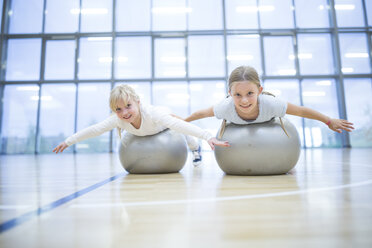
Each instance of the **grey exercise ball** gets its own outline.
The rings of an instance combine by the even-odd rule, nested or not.
[[[168,129],[154,135],[144,136],[136,136],[126,132],[122,139],[119,150],[119,158],[124,169],[130,173],[135,174],[148,174],[171,173],[179,172],[183,167],[187,158],[187,147],[184,135]]]
[[[284,174],[291,170],[296,164],[299,158],[300,152],[300,142],[298,133],[294,125],[286,119],[282,118],[283,123],[289,137],[286,135],[281,126],[279,118],[273,118],[272,120],[264,123],[251,124],[245,125],[228,124],[221,139],[230,143],[231,147],[215,147],[215,155],[218,165],[226,174],[237,175],[273,175]]]

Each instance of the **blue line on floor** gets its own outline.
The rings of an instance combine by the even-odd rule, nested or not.
[[[102,186],[119,178],[124,177],[127,173],[123,172],[95,184],[74,193],[57,200],[41,207],[33,211],[28,212],[18,217],[12,219],[0,224],[0,234],[15,227],[27,221],[28,221],[34,217],[39,216],[56,208],[83,195],[84,195]]]

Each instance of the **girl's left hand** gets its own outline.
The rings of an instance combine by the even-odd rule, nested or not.
[[[216,138],[212,138],[208,140],[208,143],[213,151],[215,149],[215,145],[219,146],[228,147],[231,145],[226,141],[221,141],[216,139]]]
[[[341,133],[343,129],[344,130],[350,132],[351,132],[353,128],[354,130],[353,123],[346,121],[348,120],[338,119],[332,119],[331,118],[330,123],[328,126],[330,129],[336,132]]]

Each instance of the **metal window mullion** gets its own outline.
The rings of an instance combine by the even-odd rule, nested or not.
[[[112,23],[112,40],[111,55],[112,59],[111,68],[111,79],[110,86],[111,84],[111,89],[113,89],[115,81],[115,70],[116,58],[115,54],[116,42],[116,0],[113,0],[113,5],[112,10],[113,8]],[[109,152],[112,153],[113,151],[113,130],[111,130],[109,136]]]
[[[154,103],[153,96],[153,88],[154,70],[154,42],[153,23],[153,14],[152,10],[153,6],[153,1],[155,0],[150,0],[150,26],[149,35],[151,39],[151,48],[150,46],[151,52],[151,70],[150,89],[150,104],[152,104]]]
[[[74,126],[74,134],[77,130],[77,120],[78,102],[78,77],[79,69],[78,62],[80,50],[80,42],[81,42],[80,38],[76,38],[75,41],[76,48],[75,49],[75,66],[74,83],[76,88],[75,99]],[[73,149],[73,153],[76,153],[76,144]]]
[[[1,45],[0,52],[1,60],[0,77],[0,81],[5,81],[5,79],[4,62],[6,59],[6,52],[7,42],[8,38],[5,35],[5,33],[8,33],[9,27],[9,15],[7,15],[10,4],[10,0],[4,0],[3,2],[2,0],[3,6],[1,20],[1,28],[0,47]]]
[[[186,11],[185,15],[186,19],[186,32],[184,32],[184,42],[185,42],[184,46],[185,58],[186,56],[185,66],[187,90],[189,96],[188,101],[188,106],[187,110],[189,115],[191,114],[191,94],[189,77],[189,73],[188,54],[188,38],[186,35],[187,31],[189,31],[189,15]],[[187,0],[185,1],[186,5],[186,8],[188,8],[189,1]]]
[[[366,33],[367,38],[367,42],[368,42],[367,46],[369,58],[370,68],[370,74],[372,71],[372,44],[371,33],[369,32]]]
[[[42,87],[42,83],[44,79],[45,65],[46,45],[46,39],[44,38],[42,38],[41,51],[41,59],[40,70],[38,86],[39,86],[38,96],[37,113],[36,123],[35,138],[35,142],[34,153],[37,154],[39,153],[39,144],[40,140],[39,136],[40,130],[40,122],[41,102],[41,98],[42,96],[41,91]]]
[[[155,41],[156,38],[152,35],[151,36],[151,75],[150,88],[151,104],[154,104],[154,99],[153,86],[155,75]]]
[[[222,0],[222,5],[223,17],[222,15],[223,21],[223,29],[224,47],[224,52],[225,70],[225,91],[226,95],[228,92],[228,85],[229,75],[228,66],[227,53],[228,55],[227,48],[228,44],[227,43],[227,35],[226,18],[226,11],[225,4],[226,0]]]
[[[365,28],[368,29],[368,21],[367,14],[367,10],[365,2],[365,0],[361,0],[363,14],[363,18],[365,23]]]
[[[5,72],[4,61],[6,61],[7,51],[8,41],[8,37],[7,39],[3,33],[8,32],[9,26],[9,16],[7,15],[10,4],[10,0],[5,0],[1,2],[3,5],[2,14],[1,18],[2,18],[1,26],[0,49],[0,57],[1,61],[0,66],[0,83],[1,81],[0,88],[0,140],[0,154],[4,154],[5,153],[2,148],[2,146],[3,148],[1,136],[2,138],[2,126],[3,114],[1,114],[5,112],[3,110],[4,105],[3,102],[5,87]]]
[[[43,10],[42,17],[43,15],[42,24],[42,32],[40,33],[44,34],[45,30],[45,26],[46,12],[46,4],[47,0],[44,0],[43,5]]]
[[[81,17],[82,1],[84,0],[80,0],[79,3],[79,8],[78,33],[75,39],[76,48],[75,49],[75,66],[74,83],[76,88],[75,97],[75,101],[74,120],[74,133],[76,133],[77,129],[77,121],[78,101],[78,81],[79,65],[78,63],[80,51],[80,44],[82,36],[81,35]],[[74,145],[73,150],[74,155],[76,152],[76,145]]]
[[[338,108],[341,119],[347,119],[346,106],[345,102],[344,87],[344,81],[343,74],[341,69],[342,67],[340,51],[339,33],[337,24],[336,13],[334,6],[335,6],[335,0],[329,0],[330,5],[330,9],[331,19],[333,26],[332,40],[333,44],[333,54],[334,60],[336,67],[336,71],[339,75],[338,82],[336,80],[336,90],[338,102]],[[342,147],[350,147],[350,140],[348,132],[342,132],[341,136],[342,142]]]
[[[40,122],[41,102],[41,93],[42,83],[44,79],[45,58],[46,50],[45,52],[46,46],[46,41],[44,37],[42,37],[41,62],[40,69],[40,73],[39,77],[40,81],[38,82],[39,90],[38,94],[39,94],[38,98],[37,111],[36,125],[35,136],[35,142],[34,153],[37,154],[39,153],[39,144],[40,140],[39,136],[40,130]],[[46,1],[48,0],[44,0],[43,3],[43,8],[42,17],[43,15],[42,24],[42,32],[40,33],[44,34],[45,30],[46,9]]]
[[[188,55],[188,36],[185,36],[184,39],[184,50],[186,59],[185,64],[186,78],[188,94],[189,95],[188,102],[188,113],[190,116],[191,112],[191,91],[190,87],[189,72],[189,65],[188,60],[189,62]]]
[[[264,50],[264,43],[263,38],[264,40],[263,33],[261,27],[260,13],[261,12],[257,11],[257,16],[258,30],[260,46],[261,66],[262,70],[261,81],[264,75],[265,77],[266,75],[265,61]],[[256,5],[258,9],[259,6],[259,0],[256,0]]]
[[[4,113],[3,108],[3,101],[5,85],[1,84],[0,87],[0,107],[1,113]],[[5,154],[5,153],[2,148],[3,147],[2,142],[2,115],[4,114],[0,114],[0,140],[1,138],[0,143],[0,154]]]
[[[294,28],[293,40],[295,61],[296,77],[298,81],[298,85],[299,87],[298,89],[300,104],[302,106],[304,105],[303,101],[302,90],[302,83],[303,79],[301,79],[300,71],[300,67],[298,53],[299,55],[298,46],[298,39],[296,15],[295,0],[292,0],[292,5],[294,9],[293,11]],[[307,149],[306,144],[305,125],[305,118],[301,118],[302,131],[303,141],[303,148]]]
[[[298,48],[298,38],[297,33],[295,33],[293,38],[294,40],[294,47],[295,61],[296,73],[296,77],[298,81],[299,91],[298,90],[299,94],[300,105],[303,106],[304,106],[302,93],[303,92],[302,87],[302,83],[303,79],[301,77],[299,73],[300,71],[300,67],[298,53],[299,55]],[[303,141],[303,148],[307,148],[306,145],[305,125],[305,119],[303,118],[301,118],[302,129]]]

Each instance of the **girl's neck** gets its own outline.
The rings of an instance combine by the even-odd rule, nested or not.
[[[130,123],[134,128],[139,129],[141,127],[142,119],[141,111],[139,111],[139,114],[138,114],[136,119],[134,121]]]

